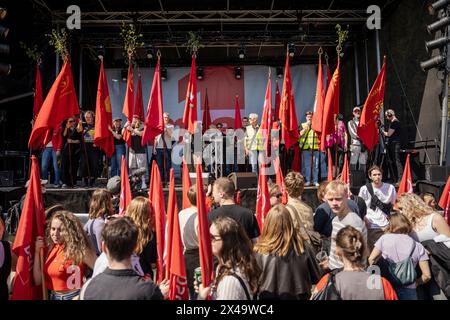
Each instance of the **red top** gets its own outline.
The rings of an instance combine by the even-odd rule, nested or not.
[[[81,288],[84,274],[84,266],[82,263],[79,265],[73,265],[73,261],[69,259],[64,263],[64,254],[63,247],[57,244],[52,248],[44,265],[45,284],[47,289],[55,291],[69,291],[79,289]]]

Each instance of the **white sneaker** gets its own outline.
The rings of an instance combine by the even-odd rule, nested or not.
[[[319,183],[317,182],[313,184],[317,187],[319,187]]]
[[[310,182],[306,182],[305,185],[306,186],[310,186],[312,184]]]

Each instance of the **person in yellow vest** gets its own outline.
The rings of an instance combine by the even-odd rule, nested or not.
[[[316,186],[318,186],[319,161],[318,144],[318,137],[316,133],[311,129],[313,112],[309,111],[305,113],[306,117],[306,122],[302,123],[300,133],[299,146],[301,150],[302,154],[302,174],[305,178],[305,186],[311,185],[311,181]]]
[[[249,123],[251,124],[246,127],[246,133],[244,143],[245,151],[252,169],[252,172],[259,173],[258,164],[258,160],[259,152],[263,150],[264,148],[262,136],[259,130],[258,119],[258,115],[252,112],[249,116]]]

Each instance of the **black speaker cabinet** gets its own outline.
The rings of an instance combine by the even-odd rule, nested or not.
[[[232,173],[227,177],[229,178],[234,182],[236,190],[239,190],[251,188],[256,188],[258,182],[256,173],[250,172],[235,172],[237,173]]]
[[[432,182],[446,182],[450,173],[450,166],[449,166],[428,165],[427,165],[425,169],[425,180]]]
[[[13,175],[14,177],[13,171],[0,171],[0,186],[5,187],[9,187],[14,185],[14,180]]]

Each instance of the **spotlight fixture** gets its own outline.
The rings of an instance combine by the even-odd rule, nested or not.
[[[283,76],[283,67],[277,67],[276,70],[277,78],[281,79]]]
[[[7,11],[7,9],[5,8],[0,8],[0,20],[2,20],[6,17]]]
[[[197,67],[196,73],[197,79],[202,80],[203,78],[203,68],[201,67]]]
[[[293,43],[289,43],[288,45],[288,49],[289,57],[292,57],[290,58],[294,57],[295,53],[295,44]]]
[[[437,30],[442,29],[450,25],[450,17],[446,16],[444,17],[443,17],[439,20],[431,24],[426,27],[428,32],[430,35],[437,31]]]
[[[154,51],[153,46],[149,44],[145,46],[146,54],[146,55],[148,59],[152,59],[154,56]]]
[[[0,76],[6,76],[10,74],[11,70],[11,64],[6,64],[0,63]]]
[[[450,38],[448,37],[440,37],[440,38],[432,40],[429,41],[425,43],[425,47],[427,52],[429,53],[434,49],[443,47],[450,43]]]
[[[101,44],[95,47],[96,51],[96,54],[99,59],[103,59],[103,58],[105,55],[105,49],[103,45]]]
[[[426,71],[433,68],[443,65],[446,60],[446,56],[444,55],[438,55],[433,57],[428,60],[424,61],[420,63],[420,66],[423,71]]]
[[[235,78],[237,79],[241,79],[241,68],[240,66],[236,66],[234,69]]]
[[[245,57],[245,47],[242,43],[238,51],[238,56],[240,59],[244,59]]]
[[[161,79],[163,80],[166,80],[167,78],[167,69],[164,67],[162,67],[160,71],[161,75]]]
[[[450,0],[439,0],[431,4],[429,4],[427,8],[430,15],[433,15],[439,10],[450,4]]]

